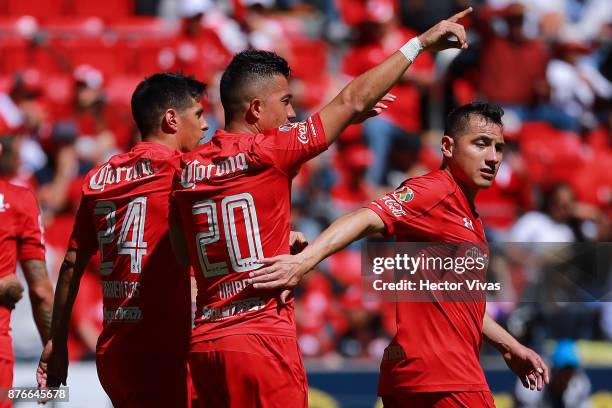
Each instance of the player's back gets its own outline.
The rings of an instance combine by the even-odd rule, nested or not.
[[[92,252],[100,251],[100,272],[103,288],[103,298],[104,328],[98,340],[97,352],[136,353],[140,352],[181,353],[186,350],[190,324],[189,301],[189,273],[176,262],[171,250],[168,229],[168,202],[173,173],[179,162],[180,153],[162,145],[150,142],[140,142],[131,151],[114,156],[107,162],[93,169],[87,176],[83,185],[83,194],[71,241],[71,248]]]
[[[296,336],[292,300],[286,305],[280,305],[277,299],[279,293],[274,291],[257,291],[247,284],[248,272],[260,267],[258,259],[289,253],[290,213],[290,194],[291,180],[303,162],[323,151],[327,146],[320,119],[315,115],[307,121],[255,135],[218,131],[210,142],[183,156],[180,171],[175,178],[173,189],[173,205],[183,227],[191,261],[198,286],[196,321],[192,342],[234,334],[262,334]]]

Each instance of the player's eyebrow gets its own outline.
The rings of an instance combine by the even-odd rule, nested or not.
[[[196,115],[199,116],[203,114],[204,110],[201,106],[196,112]]]
[[[285,101],[283,100],[288,100],[292,99],[293,95],[291,93],[284,95],[281,99],[281,100]]]
[[[485,134],[481,134],[477,136],[477,138],[473,141],[479,141],[479,140],[487,143],[491,143],[493,142],[493,138]],[[496,148],[501,148],[502,150],[505,146],[505,143],[503,142],[499,142],[495,143]]]

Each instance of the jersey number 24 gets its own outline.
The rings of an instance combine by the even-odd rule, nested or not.
[[[141,273],[142,267],[142,258],[147,252],[147,243],[144,239],[144,234],[147,206],[147,197],[136,197],[129,202],[126,212],[116,244],[117,248],[117,255],[130,255],[130,273]],[[94,210],[94,214],[99,215],[103,215],[106,221],[106,229],[98,232],[98,239],[101,262],[100,267],[100,275],[107,276],[111,274],[113,269],[113,260],[105,260],[104,246],[111,244],[115,240],[116,214],[116,204],[112,201],[101,201],[96,203]]]

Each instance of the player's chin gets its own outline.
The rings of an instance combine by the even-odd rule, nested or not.
[[[474,181],[474,183],[478,188],[483,189],[489,188],[493,183],[494,181],[494,177],[493,175],[489,176],[485,176],[479,175],[481,176],[476,177]]]

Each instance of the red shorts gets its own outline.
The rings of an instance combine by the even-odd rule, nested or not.
[[[405,407],[416,408],[496,408],[490,391],[477,391],[475,392],[443,392],[398,394],[382,397],[384,408],[401,408]]]
[[[189,408],[205,408],[202,402],[199,398],[193,382],[191,372],[188,366],[188,380],[189,404]]]
[[[189,361],[193,380],[200,400],[206,408],[242,408],[249,407],[272,408],[308,408],[307,381],[298,345],[295,338],[279,336],[253,335],[233,335],[192,344]]]
[[[8,388],[12,388],[13,376],[13,371],[14,361],[0,358],[0,408],[8,408],[12,407],[12,402],[8,398]]]
[[[97,354],[96,359],[97,372],[102,386],[116,408],[171,407],[188,408],[188,395],[187,360],[183,357],[164,355],[133,355],[109,353],[107,354]]]

